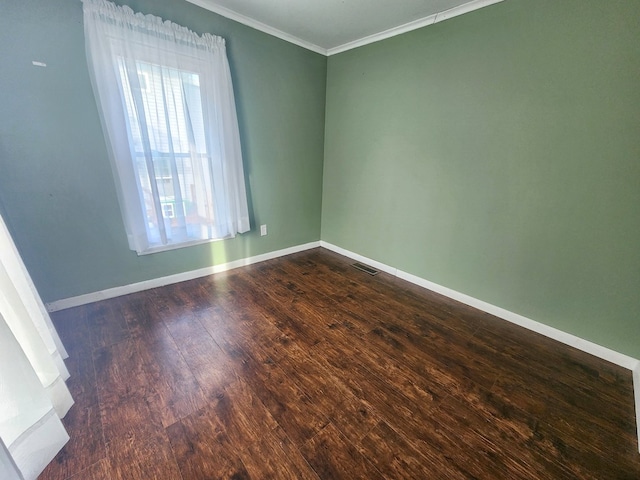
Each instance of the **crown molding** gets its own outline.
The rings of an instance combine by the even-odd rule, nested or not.
[[[414,30],[436,23],[437,13],[414,21],[373,34],[351,42],[346,43],[337,47],[331,48],[327,50],[327,56],[329,56],[340,53],[389,38]]]
[[[250,27],[281,39],[309,50],[327,56],[327,49],[323,48],[282,31],[222,6],[216,4],[214,0],[185,0],[188,2]]]
[[[439,13],[437,15],[436,23],[473,11],[477,10],[484,7],[494,4],[503,2],[505,0],[473,0],[469,2]]]
[[[294,36],[227,8],[219,5],[213,0],[185,0],[188,2],[268,34],[325,56],[329,56],[389,38],[452,18],[493,4],[499,3],[505,0],[474,0],[442,12],[418,19],[396,27],[349,42],[339,46],[327,49]]]
[[[362,38],[327,50],[327,56],[333,55],[399,35],[411,31],[449,19],[490,5],[504,1],[505,0],[472,0],[472,1],[445,11],[412,21],[402,25],[371,35]]]

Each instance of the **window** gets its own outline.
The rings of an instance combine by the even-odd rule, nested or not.
[[[209,34],[199,36],[185,28],[148,15],[136,14],[128,7],[119,7],[105,0],[83,0],[87,56],[94,90],[114,172],[124,222],[131,248],[142,254],[233,236],[250,230],[235,105],[224,40]]]
[[[174,205],[173,203],[163,203],[162,206],[162,210],[163,216],[164,218],[168,218],[170,219],[175,218]]]

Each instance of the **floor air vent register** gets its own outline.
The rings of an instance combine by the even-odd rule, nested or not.
[[[380,272],[379,271],[367,265],[360,263],[356,263],[352,264],[352,266],[357,269],[369,274],[370,275],[376,275]]]

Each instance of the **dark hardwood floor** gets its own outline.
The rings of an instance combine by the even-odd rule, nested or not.
[[[640,479],[640,457],[636,435],[631,372],[383,273],[374,277],[350,267],[350,260],[320,248],[229,272],[59,312],[52,315],[69,353],[70,387],[76,403],[64,420],[72,439],[39,478],[50,480],[143,479],[393,479]]]

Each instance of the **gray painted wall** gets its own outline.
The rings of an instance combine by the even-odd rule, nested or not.
[[[0,208],[43,300],[51,301],[248,257],[320,239],[321,191],[323,154],[326,58],[229,20],[179,0],[123,1],[135,10],[157,15],[188,27],[199,33],[208,32],[225,37],[234,81],[252,219],[252,232],[229,240],[139,257],[128,249],[113,180],[87,70],[80,0],[28,0],[4,2],[0,16],[0,57],[3,61],[0,77]],[[258,225],[266,222],[270,235],[260,238]],[[47,68],[33,67],[32,60],[46,62]]]

